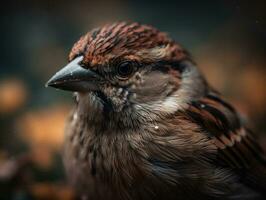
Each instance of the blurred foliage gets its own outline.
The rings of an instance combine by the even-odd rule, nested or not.
[[[250,117],[250,127],[255,129],[262,145],[266,148],[266,127],[265,123],[266,103],[266,55],[265,4],[263,0],[254,1],[242,0],[168,1],[163,2],[148,0],[111,0],[107,1],[99,0],[55,1],[51,0],[25,1],[16,0],[2,3],[0,20],[1,24],[0,75],[0,199],[74,199],[74,194],[66,183],[60,155],[62,146],[64,123],[71,106],[71,94],[43,87],[45,83],[51,75],[64,65],[67,61],[68,52],[75,41],[84,33],[94,27],[109,22],[124,20],[136,21],[153,25],[166,32],[172,37],[185,46],[192,54],[210,83],[230,100],[243,114],[244,118]]]

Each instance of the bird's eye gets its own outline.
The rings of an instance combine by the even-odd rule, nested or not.
[[[117,69],[117,73],[119,77],[119,78],[124,79],[128,78],[129,77],[133,74],[135,66],[134,65],[132,62],[126,61],[127,62],[123,62],[118,65]]]

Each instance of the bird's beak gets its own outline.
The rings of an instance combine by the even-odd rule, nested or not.
[[[64,90],[73,91],[79,91],[83,92],[90,91],[94,91],[98,89],[99,83],[99,82],[101,78],[99,75],[92,71],[81,67],[80,64],[83,58],[83,56],[79,56],[69,63],[63,68],[54,75],[46,84],[46,86],[50,86],[56,88]]]

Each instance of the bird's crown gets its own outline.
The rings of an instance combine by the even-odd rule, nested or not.
[[[109,24],[102,27],[94,29],[83,36],[74,45],[70,53],[69,58],[70,61],[78,56],[82,55],[84,56],[83,63],[85,67],[93,67],[99,65],[109,64],[115,60],[134,60],[140,62],[154,62],[155,60],[170,59],[181,60],[188,56],[181,46],[177,44],[164,33],[151,26],[146,25],[142,25],[138,23],[134,23],[118,22],[120,23]]]

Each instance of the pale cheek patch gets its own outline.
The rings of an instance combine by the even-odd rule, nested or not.
[[[180,99],[175,95],[173,96],[169,96],[171,97],[166,98],[166,100],[162,102],[161,106],[159,106],[161,111],[166,112],[164,113],[170,114],[176,112],[176,111],[181,109],[183,108],[183,104],[182,99]]]
[[[187,105],[187,104],[182,97],[178,97],[178,92],[176,92],[171,96],[166,98],[165,100],[152,103],[153,104],[143,104],[144,107],[148,108],[152,111],[154,112],[154,111],[159,113],[162,114],[172,114],[179,110],[185,109]]]
[[[147,115],[148,112],[150,116],[150,118],[157,119],[158,117],[166,115],[175,113],[177,111],[183,110],[187,108],[189,103],[192,99],[196,99],[200,97],[204,92],[204,82],[202,81],[200,73],[198,72],[196,68],[191,68],[183,73],[181,81],[180,86],[176,91],[171,94],[171,96],[166,97],[166,98],[155,101],[140,103],[135,105],[135,108],[137,112],[141,115]]]
[[[142,116],[141,117],[146,119],[146,121],[152,121],[157,119],[163,116],[175,113],[176,111],[186,109],[187,105],[188,106],[187,102],[185,102],[183,98],[181,98],[177,97],[178,91],[176,91],[173,95],[168,97],[164,100],[162,101],[150,102],[138,104],[137,103],[134,107],[138,116]]]

